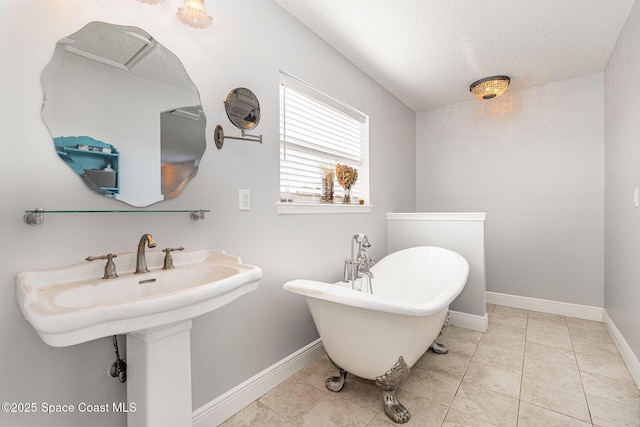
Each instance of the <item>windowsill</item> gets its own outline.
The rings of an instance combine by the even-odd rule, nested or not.
[[[276,205],[277,213],[280,215],[315,214],[337,214],[356,213],[360,214],[372,212],[373,205],[345,204],[327,204],[305,203],[290,203],[278,202]]]

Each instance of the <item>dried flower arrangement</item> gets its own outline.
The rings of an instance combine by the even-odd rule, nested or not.
[[[336,176],[339,184],[343,186],[345,190],[344,193],[343,203],[350,203],[350,196],[351,186],[357,181],[358,175],[358,171],[354,168],[346,165],[336,164]]]
[[[334,171],[333,167],[329,166],[320,166],[322,186],[321,193],[321,203],[333,203],[334,197],[333,187],[334,183]]]

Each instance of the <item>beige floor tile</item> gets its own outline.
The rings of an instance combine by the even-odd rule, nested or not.
[[[599,341],[609,343],[613,344],[613,342],[609,334],[604,327],[599,329],[589,328],[574,327],[570,326],[569,329],[572,339],[575,339],[585,341]]]
[[[343,389],[339,392],[335,393],[336,396],[361,408],[371,413],[375,413],[382,405],[381,389],[375,384],[375,381],[360,378],[353,375],[348,375]]]
[[[373,418],[372,414],[346,401],[339,398],[331,393],[324,398],[314,407],[303,416],[299,425],[304,426],[318,427],[319,426],[325,427],[364,426]]]
[[[414,366],[411,370],[409,378],[400,386],[402,389],[444,405],[449,406],[451,403],[460,384],[460,380],[452,378],[438,371],[431,370],[420,366]]]
[[[518,427],[590,427],[591,423],[586,422],[546,409],[525,402],[521,402],[519,408]]]
[[[491,424],[478,419],[477,418],[454,409],[450,409],[441,427],[492,427],[496,424]]]
[[[534,331],[549,334],[553,334],[570,338],[569,329],[566,323],[556,323],[530,319],[527,324],[527,332]]]
[[[523,375],[534,378],[545,383],[569,387],[573,389],[581,391],[582,385],[582,381],[578,367],[569,367],[536,359],[529,358],[525,358],[523,371]]]
[[[487,330],[484,334],[489,333],[491,334],[496,333],[503,333],[517,338],[524,339],[526,332],[526,322],[523,318],[521,323],[514,323],[509,319],[502,321],[490,321]]]
[[[470,361],[468,357],[461,356],[454,354],[436,354],[428,350],[422,358],[417,361],[415,365],[427,369],[439,372],[455,380],[461,380],[465,372]]]
[[[294,427],[294,424],[256,400],[250,405],[221,424],[220,427]]]
[[[532,377],[523,376],[522,381],[521,395],[520,399],[525,402],[573,417],[590,423],[590,418],[585,395],[581,387],[571,387],[565,384],[561,385],[547,383]]]
[[[531,342],[527,342],[525,350],[525,362],[529,358],[548,362],[571,368],[577,368],[577,363],[575,354],[573,351],[555,348],[544,345]]]
[[[560,324],[566,326],[567,324],[567,318],[564,316],[555,314],[545,313],[533,311],[529,311],[528,321],[533,320],[547,322]]]
[[[622,358],[618,356],[613,356],[606,358],[595,357],[590,355],[578,353],[576,356],[580,370],[600,375],[623,380],[631,380],[632,378]]]
[[[510,316],[496,314],[489,320],[488,325],[488,331],[493,330],[499,330],[510,331],[513,333],[521,333],[526,330],[527,322],[527,317],[508,317]]]
[[[520,335],[524,336],[526,332],[527,318],[507,317],[496,315],[489,321],[487,332],[495,332],[499,331],[509,333],[513,335]]]
[[[608,400],[600,397],[587,394],[587,397],[593,420],[594,425],[600,427],[640,427],[640,405],[631,406],[622,404],[618,402]]]
[[[527,332],[526,341],[567,350],[573,350],[571,338],[568,332],[564,333],[560,332],[545,332],[540,328],[529,329],[528,327]]]
[[[579,337],[572,337],[573,348],[575,352],[603,358],[614,357],[620,357],[617,349],[613,343],[599,340],[592,340]]]
[[[607,377],[582,371],[581,372],[585,393],[601,397],[610,400],[633,406],[634,405],[640,408],[640,391],[631,378],[623,380]]]
[[[489,344],[494,346],[498,346],[505,349],[513,351],[523,352],[525,347],[525,339],[526,329],[524,329],[520,332],[516,332],[498,329],[489,329],[481,338],[480,342],[485,345]]]
[[[515,426],[517,421],[518,405],[518,400],[486,389],[473,386],[463,382],[458,391],[452,403],[451,408],[462,412],[471,416],[498,426],[511,427]]]
[[[490,317],[492,313],[496,306],[497,305],[491,304],[486,304],[486,311],[489,317]]]
[[[330,377],[338,374],[338,370],[329,360],[328,356],[325,353],[322,357],[311,363],[294,375],[299,379],[302,380],[315,387],[323,391],[327,390],[325,386],[325,381]]]
[[[528,311],[527,310],[497,305],[496,306],[493,311],[492,316],[506,317],[521,318],[527,319],[528,315]]]
[[[475,362],[471,362],[463,379],[463,383],[467,383],[474,386],[486,389],[513,397],[517,399],[520,393],[520,386],[521,374],[516,371],[510,371],[490,366],[485,365]]]
[[[448,348],[449,354],[453,354],[470,359],[473,355],[477,347],[477,341],[467,341],[450,336],[445,333],[438,338],[437,342],[444,345]]]
[[[590,329],[595,331],[600,330],[606,330],[604,323],[600,322],[570,317],[567,317],[567,323],[570,328]]]
[[[388,417],[383,418],[378,416],[374,416],[371,421],[367,423],[366,427],[397,427],[398,425],[390,420]],[[410,425],[412,424],[404,424],[406,425]],[[410,419],[409,423],[412,421]]]
[[[500,345],[485,343],[481,341],[472,359],[472,361],[507,370],[521,372],[523,363],[524,350],[515,350],[504,347]]]
[[[295,422],[299,421],[303,415],[307,412],[329,393],[321,390],[295,377],[291,377],[264,395],[258,401],[269,408]]]
[[[453,325],[448,325],[445,331],[442,336],[438,339],[445,337],[450,338],[454,338],[461,341],[467,342],[471,342],[477,344],[482,336],[482,332],[476,331],[469,329],[464,328]]]

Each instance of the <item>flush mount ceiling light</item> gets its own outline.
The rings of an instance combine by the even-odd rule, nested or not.
[[[211,27],[213,19],[206,12],[204,4],[204,0],[184,0],[184,7],[179,8],[176,15],[181,22],[192,27],[201,29]],[[166,0],[137,0],[143,3],[154,5],[164,2]]]
[[[176,15],[181,22],[191,27],[203,29],[212,25],[212,17],[207,14],[204,5],[204,0],[184,0],[184,7],[178,9]]]
[[[507,76],[493,76],[481,79],[475,82],[470,85],[470,92],[478,99],[491,99],[503,95],[506,91],[510,83],[510,78]]]

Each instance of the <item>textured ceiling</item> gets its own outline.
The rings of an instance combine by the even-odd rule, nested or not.
[[[492,75],[508,75],[512,78],[510,91],[574,77],[604,70],[617,39],[635,0],[350,0],[273,0],[416,112],[473,99],[468,87],[473,81]]]

